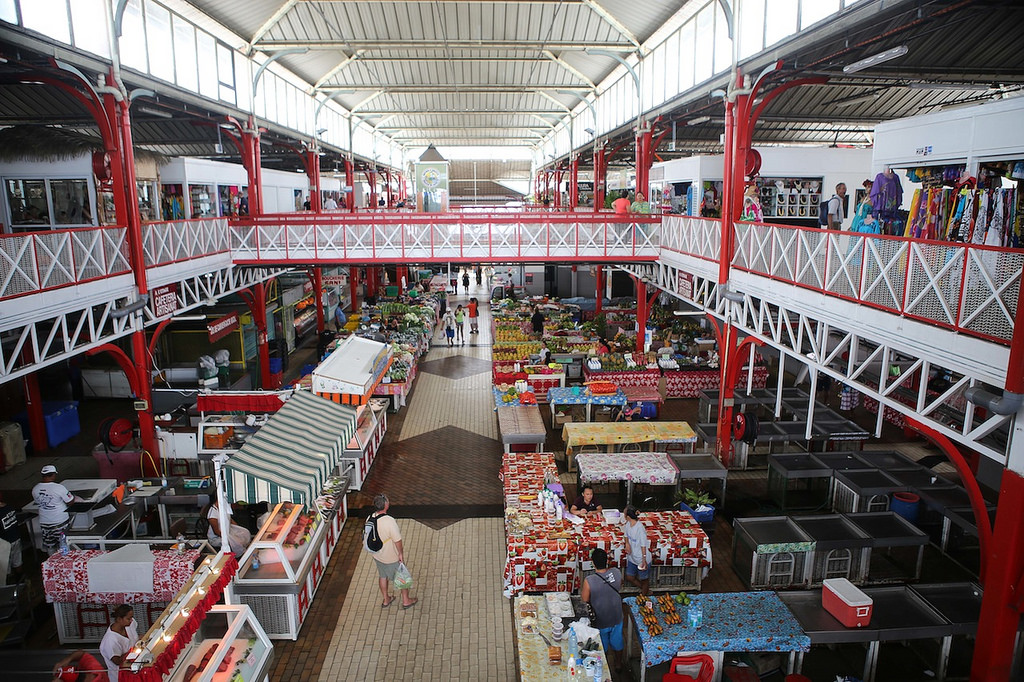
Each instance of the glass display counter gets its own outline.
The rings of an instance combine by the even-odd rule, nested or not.
[[[346,492],[349,486],[348,476],[337,476],[330,479],[312,507],[286,502],[279,503],[271,511],[256,537],[241,558],[235,582],[235,591],[239,601],[250,606],[269,637],[273,639],[296,639],[335,548],[347,516]]]
[[[179,656],[175,667],[165,679],[174,682],[261,682],[269,680],[269,672],[273,657],[273,645],[256,622],[252,610],[244,605],[216,605],[206,613],[192,640]]]
[[[387,429],[387,408],[390,403],[389,399],[373,398],[368,401],[366,405],[360,407],[356,429],[341,458],[341,468],[352,467],[350,474],[352,490],[360,490],[363,482],[368,474]]]

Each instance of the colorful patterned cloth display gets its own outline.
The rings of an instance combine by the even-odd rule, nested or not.
[[[564,388],[551,388],[547,394],[547,400],[552,405],[585,405],[622,406],[626,404],[626,395],[621,391],[608,395],[594,395],[586,390],[581,390],[577,393],[575,388],[566,387]]]
[[[154,551],[153,576],[153,593],[89,593],[88,561],[104,553],[100,550],[89,550],[73,551],[66,555],[54,554],[43,563],[42,572],[45,595],[47,603],[84,603],[107,604],[168,602],[193,575],[195,563],[200,559],[199,549],[192,549],[180,554],[176,551]]]
[[[507,551],[504,578],[506,588],[515,594],[525,591],[562,591],[579,589],[580,567],[588,568],[590,552],[598,547],[608,550],[610,565],[625,568],[624,535],[621,525],[609,525],[598,515],[589,516],[583,525],[574,525],[562,519],[554,519],[545,514],[536,498],[546,481],[558,481],[557,470],[552,453],[505,453],[501,474],[505,498],[505,516]],[[645,512],[640,516],[651,539],[652,565],[698,566],[708,570],[711,565],[711,544],[706,534],[688,513],[681,512]]]
[[[589,445],[618,445],[632,443],[659,442],[687,443],[696,441],[696,435],[688,423],[679,421],[669,422],[614,422],[592,423],[569,423],[564,426],[563,439],[566,443],[567,452],[572,452],[574,448]]]
[[[691,607],[698,606],[702,609],[702,624],[697,629],[688,625],[685,607],[678,606],[683,623],[679,625],[666,624],[659,608],[654,609],[664,630],[661,635],[651,636],[645,626],[638,625],[637,630],[648,667],[667,662],[680,651],[781,652],[810,650],[810,638],[802,629],[796,619],[774,592],[738,592],[740,593],[698,594],[691,595]],[[636,598],[625,598],[635,624],[643,622],[638,611]]]
[[[660,378],[660,372],[656,369],[648,369],[628,371],[608,371],[594,370],[584,367],[585,381],[608,381],[622,388],[631,387],[640,387],[657,389]]]
[[[720,373],[718,369],[698,370],[665,370],[664,375],[666,379],[666,390],[668,398],[694,398],[699,397],[700,392],[706,390],[716,390],[720,388]],[[753,382],[753,388],[764,388],[767,382],[768,372],[767,367],[758,365],[754,367]],[[747,381],[747,371],[744,369],[740,371],[736,386],[745,388]]]
[[[678,474],[678,469],[669,456],[665,453],[652,452],[648,453],[580,453],[576,458],[581,483],[603,483],[609,481],[630,481],[647,484],[675,484]]]

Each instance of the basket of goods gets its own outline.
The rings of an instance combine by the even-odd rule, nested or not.
[[[586,386],[592,395],[614,395],[618,390],[617,386],[611,382],[603,381],[597,381],[593,382],[587,382]]]

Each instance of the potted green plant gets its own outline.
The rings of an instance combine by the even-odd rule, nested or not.
[[[715,508],[716,498],[705,490],[698,488],[684,488],[678,496],[677,499],[681,511],[685,511],[690,513],[698,523],[709,523],[713,522]]]

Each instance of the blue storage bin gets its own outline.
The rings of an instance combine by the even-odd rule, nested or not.
[[[54,447],[68,440],[81,432],[80,422],[77,409],[78,401],[43,401],[43,408],[44,422],[49,447]],[[30,441],[32,447],[31,434],[28,422],[27,412],[21,412],[14,416],[14,420],[21,425],[26,438]]]
[[[271,357],[273,358],[269,358],[269,368],[271,374],[278,374],[282,373],[282,358],[275,358]]]

